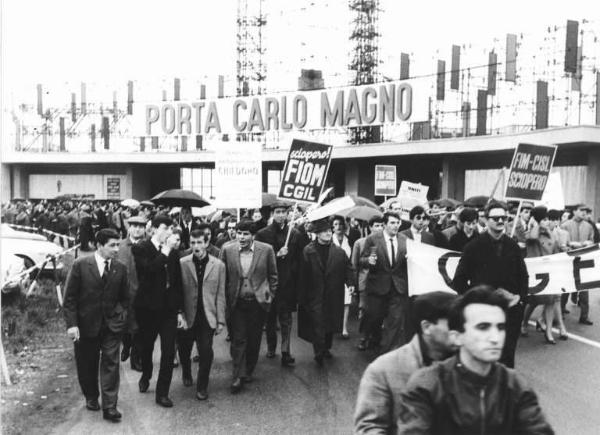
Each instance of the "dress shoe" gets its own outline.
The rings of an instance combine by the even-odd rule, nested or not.
[[[365,351],[369,347],[369,343],[368,340],[363,338],[363,340],[362,338],[357,346],[357,349],[361,351]]]
[[[285,367],[289,367],[294,366],[295,362],[295,359],[287,352],[282,352],[281,363],[281,365]]]
[[[553,337],[549,337],[546,335],[544,335],[546,345],[547,344],[556,345],[556,342]]]
[[[271,359],[275,357],[276,355],[275,350],[268,350],[266,356],[267,358]]]
[[[155,402],[159,405],[166,408],[170,408],[173,407],[173,403],[170,398],[166,397],[168,396],[163,396],[161,397],[156,397]]]
[[[254,382],[255,378],[251,375],[247,375],[240,378],[240,379],[243,384],[249,384]]]
[[[120,422],[122,415],[121,413],[116,410],[116,408],[109,408],[103,410],[103,419],[115,422]]]
[[[324,358],[328,359],[332,359],[333,357],[333,355],[329,350],[325,350],[323,353]]]
[[[564,341],[568,340],[568,336],[566,332],[562,333],[559,334],[559,339]]]
[[[242,387],[242,383],[241,378],[236,378],[232,383],[230,386],[230,390],[232,394],[235,394],[241,391]]]
[[[201,401],[206,400],[208,399],[208,395],[206,390],[201,390],[196,393],[196,399]]]
[[[129,348],[123,347],[123,348],[121,352],[121,357],[120,357],[122,362],[124,362],[129,358],[130,354],[130,350]]]
[[[89,410],[94,411],[98,411],[100,410],[100,406],[97,398],[92,398],[90,399],[86,399],[86,408]]]
[[[183,375],[182,378],[183,385],[186,387],[192,386],[193,384],[193,379],[191,375]]]
[[[579,322],[580,324],[587,325],[593,325],[593,322],[588,319],[580,319]]]
[[[149,386],[149,380],[144,378],[141,378],[138,383],[139,391],[140,393],[144,393],[148,390]]]
[[[323,357],[323,355],[316,355],[314,358],[315,361],[319,367],[322,367],[324,362]]]

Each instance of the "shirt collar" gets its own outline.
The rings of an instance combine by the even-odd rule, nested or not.
[[[246,250],[253,252],[254,250],[254,242],[252,242],[252,243],[249,247],[243,248],[240,244],[239,249],[240,252]]]
[[[421,234],[423,230],[420,230],[420,231],[414,228],[415,227],[411,225],[410,229],[413,234],[421,235],[419,234]]]
[[[419,340],[419,344],[423,361],[424,366],[429,366],[431,365],[433,361],[429,355],[428,353],[427,346],[421,334],[417,334]]]
[[[94,255],[96,262],[101,269],[104,269],[105,263],[107,260],[102,257],[96,252],[95,251]],[[110,267],[111,262],[108,258],[109,266]]]

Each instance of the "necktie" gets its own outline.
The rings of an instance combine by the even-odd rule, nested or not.
[[[395,252],[394,243],[394,239],[392,238],[390,238],[391,250],[391,265],[393,266],[395,263],[395,256],[396,256]]]
[[[104,269],[102,276],[102,280],[105,286],[108,280],[109,268],[109,260],[105,260],[104,263],[105,264]]]

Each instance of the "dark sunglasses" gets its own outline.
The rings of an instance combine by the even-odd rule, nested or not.
[[[489,216],[489,219],[491,219],[496,222],[503,222],[507,221],[507,216]]]

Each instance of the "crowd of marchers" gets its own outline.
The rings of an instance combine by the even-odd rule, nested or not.
[[[567,210],[551,210],[523,202],[518,216],[512,216],[504,203],[492,201],[479,208],[459,206],[450,211],[436,203],[412,208],[404,221],[399,203],[391,202],[385,212],[366,223],[337,216],[306,223],[288,204],[278,202],[241,218],[224,213],[216,219],[195,218],[186,206],[177,211],[149,206],[114,209],[109,219],[104,211],[112,205],[98,203],[58,206],[60,215],[70,206],[79,213],[77,234],[84,250],[94,251],[76,260],[66,281],[64,312],[69,335],[74,341],[78,377],[88,410],[103,410],[104,419],[118,422],[119,361],[130,359],[131,369],[141,372],[138,384],[140,393],[148,392],[153,373],[152,357],[156,338],[160,335],[160,360],[154,398],[159,406],[173,407],[169,394],[174,365],[179,361],[184,386],[193,386],[192,357],[194,343],[197,349],[196,399],[206,401],[213,355],[213,337],[226,331],[232,360],[231,393],[238,393],[253,381],[264,329],[267,337],[267,358],[275,358],[280,335],[281,366],[293,368],[295,361],[290,346],[293,312],[297,311],[298,336],[313,343],[315,364],[322,366],[331,356],[334,333],[349,338],[348,321],[352,305],[357,305],[360,322],[358,351],[372,350],[380,355],[365,371],[356,400],[355,431],[363,433],[553,433],[541,412],[535,393],[514,370],[518,337],[528,335],[528,322],[537,304],[544,308],[536,324],[548,344],[556,344],[551,327],[558,325],[560,340],[569,338],[562,319],[567,313],[568,296],[529,296],[525,257],[546,255],[596,244],[600,239],[589,208],[582,204]],[[409,297],[406,255],[406,239],[462,252],[452,285],[459,296],[436,292],[415,298]],[[3,208],[3,221],[11,223],[29,208],[37,210],[28,225],[44,225],[57,220],[39,217],[56,211],[56,205],[22,203]],[[571,293],[572,301],[579,306],[581,324],[591,325],[587,292]]]

